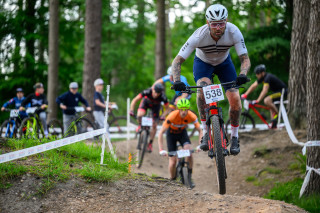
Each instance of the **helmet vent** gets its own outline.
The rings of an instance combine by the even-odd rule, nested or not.
[[[215,11],[217,17],[218,16],[219,16],[220,11]]]

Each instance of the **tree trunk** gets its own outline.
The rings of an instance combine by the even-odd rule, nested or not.
[[[257,0],[251,0],[250,7],[249,5],[248,21],[247,26],[247,30],[250,30],[255,28],[256,14],[256,10]]]
[[[102,16],[102,0],[86,0],[86,6],[85,29],[85,56],[84,60],[83,81],[83,85],[82,93],[84,97],[88,102],[91,107],[93,105],[94,85],[93,85],[95,80],[100,77],[101,59],[101,44]]]
[[[302,0],[294,0],[293,24],[292,27],[290,61],[289,88],[289,93],[288,97],[289,103],[289,114],[290,122],[293,128],[306,128],[306,78],[307,56],[307,43],[306,34],[309,28],[307,23],[309,23],[309,5],[308,0],[300,1]]]
[[[138,0],[137,5],[138,3],[138,19],[136,35],[136,42],[135,42],[137,46],[140,45],[142,45],[144,42],[145,26],[144,28],[145,20],[145,1],[143,0]]]
[[[266,22],[265,11],[265,4],[264,0],[261,0],[260,5],[260,27],[262,27],[266,26]]]
[[[166,1],[166,38],[169,38],[166,41],[166,50],[167,48],[166,54],[167,58],[166,62],[170,67],[173,59],[172,56],[172,47],[171,34],[171,30],[169,20],[170,3],[170,1]]]
[[[164,75],[166,70],[166,41],[165,36],[166,32],[165,27],[166,23],[165,18],[165,0],[158,0],[157,3],[157,12],[158,20],[157,18],[156,38],[156,48],[155,75],[154,73],[155,79],[158,79]]]
[[[211,7],[210,0],[205,0],[205,11],[210,5]]]
[[[40,78],[36,76],[35,69],[35,35],[34,37],[35,29],[35,5],[36,1],[32,0],[26,0],[26,17],[25,21],[26,27],[25,26],[27,38],[25,38],[26,46],[25,70],[25,73],[27,73],[27,78],[33,79],[33,81],[39,81]]]
[[[22,35],[21,30],[16,30],[15,33],[15,47],[13,55],[13,69],[15,73],[21,73],[21,66],[19,65],[21,60],[20,51],[20,45],[22,37]],[[23,0],[18,0],[17,4],[18,8],[17,17],[21,16],[21,15],[23,12]],[[24,24],[20,23],[21,24],[23,25]]]
[[[320,87],[317,85],[320,81],[320,72],[319,74],[320,66],[320,28],[319,24],[320,16],[320,0],[311,0],[309,27],[308,38],[307,40],[308,42],[307,48],[308,47],[307,74],[307,118],[308,122],[307,129],[308,141],[316,140],[320,140],[320,115],[319,111],[320,95]],[[307,152],[307,165],[312,168],[316,169],[320,169],[320,149],[319,145],[314,147],[308,147]],[[306,194],[310,195],[315,193],[320,195],[320,176],[314,172],[312,172],[309,183],[306,189]]]
[[[59,0],[50,0],[49,3],[49,55],[48,78],[48,105],[49,111],[48,120],[52,119],[57,117],[57,105],[55,100],[58,94],[58,77],[59,55]]]

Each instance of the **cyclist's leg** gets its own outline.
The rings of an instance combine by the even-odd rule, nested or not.
[[[281,94],[281,92],[277,92],[277,93],[272,94],[268,96],[265,98],[264,99],[264,104],[270,108],[270,115],[271,119],[275,119],[276,118],[278,114],[278,110],[276,106],[275,106],[273,102],[279,100],[280,100]]]
[[[176,180],[176,169],[177,157],[175,155],[171,155],[170,152],[172,152],[177,151],[177,147],[176,143],[177,141],[175,135],[176,134],[171,133],[169,128],[166,133],[167,148],[169,153],[169,163],[168,168],[170,176],[170,179],[174,180],[175,178]]]
[[[140,103],[137,113],[137,118],[139,126],[141,126],[141,121],[142,117],[146,114],[146,110],[148,109],[148,100],[144,98],[143,98]]]
[[[241,109],[241,102],[239,93],[238,89],[231,88],[227,85],[228,86],[224,86],[225,92],[226,90],[226,95],[230,106],[229,109],[229,115],[231,123],[231,137],[238,137],[239,117],[240,119]],[[215,72],[217,75],[221,83],[229,82],[232,81],[236,80],[237,76],[237,74],[234,66],[229,55],[225,61],[215,67]]]
[[[191,145],[191,141],[189,137],[186,129],[185,129],[181,132],[179,140],[184,150],[185,149],[190,150],[192,149]],[[193,163],[193,158],[191,153],[190,157],[187,157],[186,160],[189,164],[189,172],[192,173]]]
[[[214,69],[215,68],[211,65],[206,63],[201,60],[200,60],[196,55],[194,59],[193,70],[194,80],[198,86],[205,86],[211,84],[211,79]],[[197,104],[202,126],[204,136],[207,132],[207,127],[205,123],[206,121],[205,109],[207,106],[202,90],[203,89],[198,89],[197,98]]]
[[[152,131],[151,129],[150,136],[149,145],[148,147],[149,151],[152,151],[152,146],[153,140],[156,134],[157,130],[157,126],[159,122],[159,114],[161,106],[160,104],[156,104],[158,105],[153,105],[151,106],[153,122]]]
[[[47,119],[46,112],[42,111],[44,112],[40,112],[39,115],[39,117],[41,121],[43,127],[44,133],[47,138],[48,135],[48,131],[46,121],[47,120],[46,117]]]
[[[98,125],[98,127],[99,129],[104,128],[104,112],[102,111],[93,111],[93,114],[95,121]]]
[[[72,121],[74,120],[76,116],[74,115],[68,115],[63,113],[63,120],[64,134],[67,135],[68,135],[68,132],[69,128],[73,128],[71,126]]]

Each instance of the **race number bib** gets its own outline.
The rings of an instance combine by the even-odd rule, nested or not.
[[[143,126],[147,126],[151,127],[153,123],[152,118],[148,117],[142,117],[141,125]]]
[[[84,107],[78,106],[74,107],[75,111],[78,112],[83,112],[84,111]]]
[[[35,113],[35,112],[37,109],[37,107],[30,107],[26,109],[26,111],[29,115],[29,112],[31,114]]]
[[[18,117],[19,115],[19,110],[15,109],[17,110],[10,110],[10,117]]]
[[[211,85],[204,87],[203,86],[203,91],[206,103],[207,104],[208,104],[219,101],[224,100],[223,90],[222,89],[221,84],[214,84],[216,85]]]
[[[178,153],[177,154],[178,158],[189,157],[190,155],[190,150],[180,150],[176,152]]]

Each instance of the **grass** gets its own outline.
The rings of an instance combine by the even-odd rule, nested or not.
[[[283,183],[276,183],[274,187],[270,191],[264,198],[284,201],[284,202],[293,204],[302,208],[310,212],[320,212],[320,194],[317,195],[303,196],[299,199],[300,190],[302,186],[303,180],[302,178],[294,178],[296,179]],[[301,174],[305,174],[306,168],[306,157],[299,153],[295,156],[296,161],[289,166],[290,169],[300,171]]]
[[[92,145],[88,146],[85,142],[80,142],[65,146],[24,158],[20,159],[18,164],[11,162],[0,164],[0,188],[9,188],[13,179],[21,176],[26,173],[30,173],[40,178],[42,182],[36,194],[41,195],[45,194],[58,183],[68,180],[73,176],[78,176],[83,178],[89,182],[95,181],[100,182],[107,182],[119,179],[128,175],[128,163],[120,163],[114,160],[112,155],[108,152],[105,152],[104,161],[104,166],[100,166],[101,148]],[[20,140],[11,139],[6,142],[5,146],[12,151],[29,147],[49,142],[47,139],[41,140],[24,139]],[[32,163],[24,163],[25,160],[32,158]]]
[[[307,197],[303,196],[304,197],[300,198],[299,197],[300,190],[303,182],[303,179],[299,178],[298,178],[286,183],[279,183],[272,189],[270,191],[264,198],[268,198],[269,199],[285,201],[286,203],[290,203],[298,206],[310,212],[319,212],[320,210],[320,195],[312,195]]]

